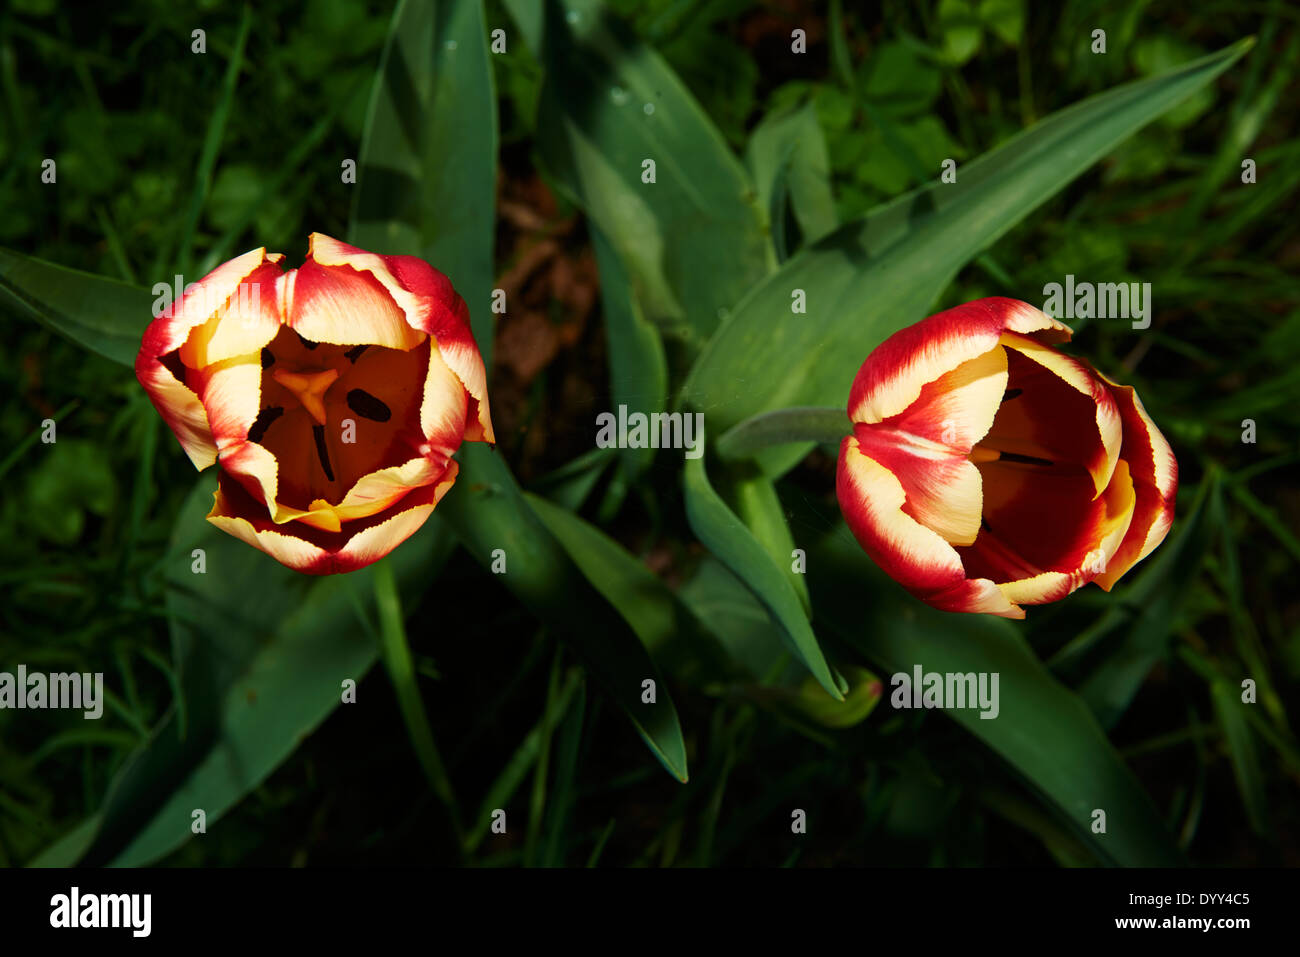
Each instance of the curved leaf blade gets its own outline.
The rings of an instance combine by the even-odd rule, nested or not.
[[[77,344],[123,365],[133,366],[145,329],[152,319],[150,294],[145,290],[119,281],[53,264],[0,248],[0,305],[4,312],[48,326]]]
[[[657,53],[637,41],[594,0],[546,0],[540,21],[527,4],[510,4],[545,70],[538,115],[538,145],[547,166],[607,238],[624,264],[635,294],[651,321],[697,349],[718,326],[720,314],[731,308],[773,266],[765,219],[744,169],[687,88]],[[654,161],[654,181],[646,182],[646,160]]]
[[[531,507],[499,455],[478,443],[470,443],[460,450],[461,473],[456,486],[439,506],[439,511],[467,549],[484,567],[491,567],[500,549],[507,563],[501,582],[542,621],[553,627],[625,713],[658,760],[677,780],[687,781],[686,749],[675,707],[664,691],[664,681],[643,645],[614,608],[587,579]],[[642,702],[642,681],[652,678],[658,690],[655,703]]]
[[[703,544],[747,586],[762,603],[780,629],[793,651],[827,692],[837,700],[843,700],[841,682],[826,660],[813,632],[803,605],[792,584],[763,545],[710,485],[702,457],[687,460],[683,480],[687,518],[692,528]]]

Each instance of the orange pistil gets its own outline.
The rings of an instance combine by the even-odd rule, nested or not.
[[[315,373],[294,373],[277,369],[272,372],[273,378],[295,396],[306,410],[319,425],[327,423],[323,397],[328,388],[338,379],[340,374],[338,369],[329,369]]]

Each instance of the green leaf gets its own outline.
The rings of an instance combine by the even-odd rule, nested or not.
[[[447,275],[468,304],[476,342],[489,369],[493,327],[490,299],[493,282],[493,221],[495,205],[497,141],[496,105],[482,5],[478,0],[441,0],[421,2],[400,1],[396,8],[372,97],[362,145],[349,242],[372,252],[417,255]]]
[[[970,59],[979,49],[982,37],[980,21],[970,0],[940,0],[937,10],[938,24],[945,60],[952,65],[960,66]]]
[[[757,188],[759,205],[766,211],[772,226],[778,259],[784,259],[789,245],[784,239],[786,198],[802,233],[803,245],[809,245],[835,229],[838,223],[830,182],[830,165],[824,137],[813,104],[806,103],[798,108],[778,110],[764,118],[751,136],[746,152],[746,162]]]
[[[1222,679],[1213,682],[1210,690],[1214,708],[1228,744],[1235,778],[1251,827],[1257,835],[1266,836],[1271,832],[1265,788],[1265,781],[1254,736],[1244,710],[1254,705],[1245,705],[1241,699],[1241,689]]]
[[[582,663],[627,714],[640,735],[666,769],[681,781],[687,780],[686,755],[679,721],[664,681],[643,646],[612,605],[591,584],[532,509],[498,454],[479,443],[470,443],[460,449],[461,472],[456,485],[438,508],[468,551],[487,568],[503,554],[507,570],[500,576],[502,584],[573,649]],[[655,703],[642,703],[642,681],[653,678],[658,691]]]
[[[1058,112],[958,170],[957,184],[932,183],[844,226],[813,247],[798,254],[755,288],[719,329],[697,361],[684,386],[681,400],[703,412],[714,435],[759,412],[784,406],[845,405],[854,374],[871,350],[891,333],[922,318],[961,267],[1128,136],[1214,79],[1250,47],[1248,40],[1158,77],[1127,84]],[[783,471],[807,450],[773,450],[761,459],[769,471]],[[790,315],[791,290],[806,289],[808,315]]]
[[[978,15],[983,24],[1008,44],[1014,47],[1019,45],[1024,30],[1025,12],[1025,0],[982,0],[978,5]]]
[[[776,566],[781,569],[800,601],[807,616],[811,618],[812,611],[804,573],[795,569],[795,544],[786,515],[772,480],[753,469],[741,467],[734,470],[726,475],[725,497],[757,541],[767,552]]]
[[[812,630],[804,606],[786,574],[751,531],[731,510],[711,485],[702,458],[687,459],[683,480],[686,512],[691,527],[704,545],[741,579],[767,609],[795,654],[830,695],[837,700],[843,700],[841,683],[827,662]]]
[[[626,405],[630,411],[638,411],[649,415],[665,410],[668,397],[668,374],[663,344],[657,328],[645,319],[641,308],[633,293],[621,260],[598,227],[591,225],[589,229],[598,264],[603,312],[609,352],[611,393],[616,415],[618,406]],[[655,455],[655,449],[627,447],[619,451],[627,478],[635,479],[649,467]]]
[[[784,634],[751,590],[722,563],[707,554],[690,577],[680,588],[678,596],[717,641],[735,665],[734,670],[746,672],[748,678],[754,681],[770,680],[782,673],[792,660]]]
[[[0,308],[14,316],[39,322],[53,329],[83,347],[124,365],[133,366],[145,330],[151,319],[151,297],[145,290],[112,279],[63,267],[0,248]]]
[[[672,661],[674,678],[693,683],[694,673],[702,670],[711,677],[723,676],[731,667],[701,624],[668,586],[621,545],[582,518],[542,497],[525,492],[525,499],[589,580],[609,601],[633,630],[654,659],[659,662]]]
[[[405,625],[402,605],[390,559],[385,557],[370,567],[375,589],[374,598],[379,620],[379,632],[381,655],[390,678],[413,748],[433,791],[447,810],[452,833],[458,845],[463,845],[463,834],[459,811],[452,784],[447,775],[423,702]]]
[[[99,829],[81,864],[148,865],[176,849],[191,837],[192,810],[203,808],[208,827],[264,779],[340,704],[344,680],[360,681],[377,657],[377,645],[355,616],[350,586],[370,595],[371,567],[343,576],[314,577],[297,573],[204,521],[212,500],[212,480],[204,477],[190,495],[178,519],[165,566],[168,577],[167,603],[183,696],[113,780],[101,810]],[[416,594],[451,550],[451,540],[431,522],[389,556],[400,588]],[[205,572],[195,574],[193,549],[203,549]]]
[[[115,478],[100,446],[87,439],[64,438],[52,445],[43,447],[43,454],[28,476],[23,523],[40,537],[66,546],[81,538],[87,512],[103,517],[111,513],[116,495]]]
[[[1011,622],[990,616],[941,612],[918,602],[885,577],[860,548],[841,521],[809,550],[809,584],[823,625],[881,668],[881,675],[911,674],[918,664],[925,673],[985,673],[999,675],[998,716],[982,719],[980,709],[947,709],[942,712],[1006,761],[1055,812],[1073,835],[1103,862],[1124,866],[1175,866],[1182,857],[1151,801],[1115,751],[1086,705],[1047,671]],[[1092,833],[1093,810],[1106,811],[1107,833]]]
[[[622,261],[637,300],[655,325],[697,349],[719,324],[720,318],[773,266],[765,219],[743,168],[695,99],[657,53],[635,40],[593,0],[546,1],[538,37],[536,16],[517,0],[508,4],[545,70],[538,117],[538,148],[549,170],[606,237]],[[648,176],[646,161],[654,161],[654,182],[643,182]]]

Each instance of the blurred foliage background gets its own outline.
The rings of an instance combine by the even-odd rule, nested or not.
[[[935,309],[991,294],[1041,302],[1043,284],[1075,277],[1152,283],[1155,322],[1143,333],[1122,322],[1076,321],[1074,349],[1112,377],[1134,384],[1177,452],[1182,473],[1176,529],[1123,607],[1093,587],[1030,614],[1022,629],[1036,654],[1085,700],[1193,863],[1244,866],[1300,863],[1300,755],[1288,719],[1300,682],[1300,599],[1292,586],[1300,559],[1299,398],[1300,139],[1296,138],[1300,11],[1285,3],[1068,2],[1049,6],[1006,0],[830,5],[808,0],[617,0],[607,4],[671,65],[739,156],[764,116],[811,102],[823,139],[840,223],[934,178],[944,158],[966,161],[1083,97],[1255,36],[1256,47],[1217,80],[1138,132],[963,269]],[[464,553],[456,551],[406,612],[419,687],[462,815],[474,829],[494,806],[510,810],[509,835],[468,842],[451,837],[382,668],[361,681],[357,706],[339,709],[207,833],[164,858],[171,865],[408,863],[690,865],[978,865],[1087,863],[1096,859],[1043,805],[1036,790],[943,714],[860,707],[850,722],[818,713],[810,691],[778,682],[700,682],[666,665],[692,771],[687,785],[666,776],[554,635]],[[258,3],[245,38],[240,7],[216,2],[79,5],[13,0],[0,13],[0,246],[147,288],[260,245],[299,261],[311,230],[345,237],[353,200],[339,163],[357,155],[392,5],[354,0]],[[179,678],[163,605],[165,548],[196,476],[127,369],[82,350],[47,328],[5,315],[0,422],[0,669],[103,671],[110,696],[104,720],[85,723],[77,712],[0,712],[0,862],[22,865],[101,810],[111,779],[171,705]],[[496,326],[492,397],[500,450],[523,486],[573,503],[568,464],[592,449],[595,412],[612,408],[600,276],[588,224],[539,157],[535,139],[542,68],[496,0],[484,20],[507,30],[507,53],[492,56],[500,128],[495,279],[512,305]],[[631,488],[598,471],[576,506],[708,617],[721,606],[741,620],[757,606],[697,544],[682,516],[681,492],[655,468]],[[781,482],[793,530],[821,533],[834,513],[833,460],[817,451]],[[1260,704],[1244,713],[1231,705],[1242,677],[1256,680]],[[36,442],[42,419],[58,418],[58,444]],[[790,834],[790,807],[808,810],[808,834]],[[58,160],[58,187],[39,179],[43,158]],[[1256,160],[1258,183],[1240,184],[1241,158]],[[807,54],[790,55],[793,28],[807,31]],[[239,46],[241,64],[231,97],[225,69]],[[1107,29],[1106,55],[1088,50],[1094,28]],[[191,30],[202,27],[209,53],[191,54]],[[1255,420],[1257,443],[1241,441],[1245,418]]]

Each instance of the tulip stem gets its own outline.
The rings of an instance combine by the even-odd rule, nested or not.
[[[379,616],[379,628],[382,657],[394,688],[400,709],[416,754],[435,794],[447,808],[458,852],[463,852],[463,834],[457,803],[437,746],[418,687],[395,579],[389,560],[384,558],[373,565],[375,598]]]
[[[721,458],[731,460],[748,458],[771,446],[810,442],[838,446],[841,440],[853,430],[844,408],[794,407],[765,412],[747,419],[732,427],[719,438],[715,449]]]

